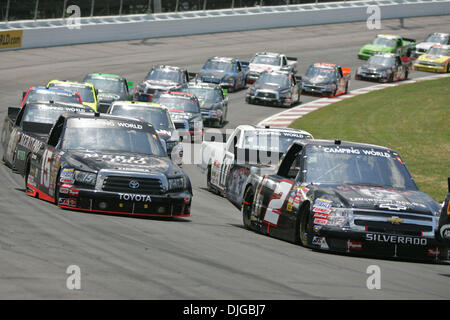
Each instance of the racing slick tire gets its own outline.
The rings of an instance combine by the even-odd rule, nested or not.
[[[405,71],[405,75],[404,80],[407,80],[409,75],[409,72],[407,71]]]
[[[344,94],[348,94],[348,88],[349,82],[347,81]]]
[[[312,231],[311,222],[311,214],[309,208],[309,204],[302,206],[299,210],[297,217],[297,223],[296,238],[295,236],[296,242],[305,247],[309,246],[308,245],[308,236],[311,231]]]
[[[391,83],[394,82],[394,75],[392,72],[387,81],[387,82]]]
[[[251,217],[252,206],[253,200],[253,191],[251,187],[248,187],[245,192],[244,195],[242,207],[241,212],[242,210],[243,220],[243,224],[244,228],[249,229],[250,229]]]
[[[447,64],[447,71],[445,72],[450,73],[450,62],[448,63]]]

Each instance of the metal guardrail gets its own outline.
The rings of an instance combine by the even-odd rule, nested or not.
[[[81,17],[105,16],[117,16],[139,14],[161,13],[214,10],[271,6],[282,6],[299,4],[316,3],[334,2],[339,0],[229,0],[0,0],[0,21],[34,20],[41,19],[49,19],[66,18],[71,14],[66,10],[72,5],[76,5],[80,10]]]

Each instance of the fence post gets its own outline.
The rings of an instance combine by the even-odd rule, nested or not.
[[[63,7],[62,19],[65,19],[65,14],[67,2],[67,0],[64,0]]]
[[[206,9],[207,4],[207,0],[204,0],[203,5],[203,11],[207,10]]]
[[[35,11],[34,16],[34,20],[38,19],[37,18],[38,10],[39,3],[39,0],[36,0]]]
[[[119,15],[120,17],[122,15],[123,1],[124,0],[120,0]]]
[[[10,0],[7,0],[7,5],[5,15],[5,20],[3,21],[8,21],[9,10],[10,6]]]
[[[94,12],[95,0],[92,0],[91,3],[91,9],[90,16],[91,18],[94,14]]]

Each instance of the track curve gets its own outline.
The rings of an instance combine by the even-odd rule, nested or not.
[[[51,204],[28,197],[24,192],[22,179],[4,166],[0,165],[0,278],[0,298],[7,299],[284,299],[450,299],[450,271],[449,266],[353,257],[316,252],[243,229],[239,212],[225,200],[206,191],[204,177],[192,166],[184,166],[194,185],[194,198],[191,218],[171,220],[133,218],[81,213],[62,210]],[[450,16],[423,18],[382,21],[382,30],[367,30],[365,23],[342,24],[165,38],[14,51],[1,53],[0,68],[3,78],[0,88],[3,106],[0,110],[0,118],[4,117],[8,106],[16,105],[24,90],[33,85],[43,84],[52,78],[81,80],[87,72],[103,72],[123,74],[130,81],[139,82],[153,63],[184,66],[196,73],[209,55],[233,56],[247,61],[256,51],[276,51],[299,57],[299,73],[303,75],[309,65],[315,61],[334,62],[354,69],[363,63],[356,58],[357,50],[377,33],[396,33],[421,40],[430,32],[450,30]],[[239,124],[256,123],[282,109],[244,104],[244,91],[230,94],[230,109],[227,128],[233,128]],[[81,290],[70,291],[66,287],[67,267],[75,264],[81,268]],[[371,265],[379,265],[382,274],[381,290],[368,290],[366,268]],[[350,81],[350,90],[372,84],[360,81]],[[420,72],[412,72],[412,78],[426,75]],[[302,97],[303,103],[315,98]]]

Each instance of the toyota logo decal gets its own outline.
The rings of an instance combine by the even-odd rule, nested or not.
[[[140,187],[138,186],[140,186],[138,181],[134,180],[131,180],[129,183],[129,187],[133,189],[136,189]]]

